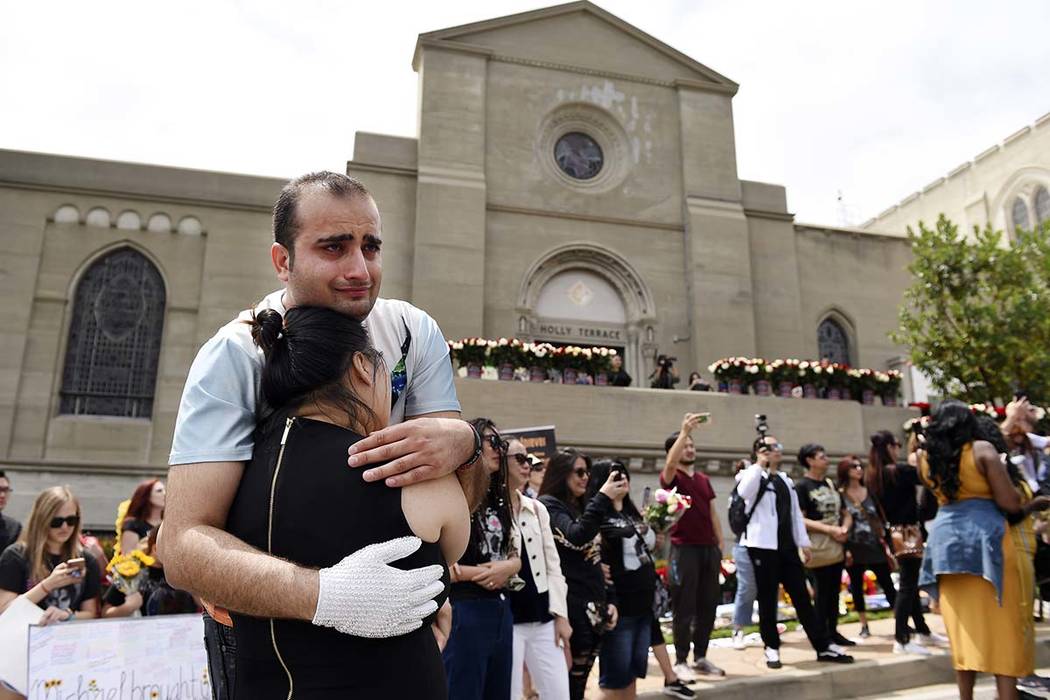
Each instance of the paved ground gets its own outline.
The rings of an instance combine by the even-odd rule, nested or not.
[[[934,649],[936,658],[924,660],[920,657],[893,654],[893,619],[871,621],[872,638],[858,640],[859,624],[840,625],[840,633],[861,642],[850,650],[858,663],[846,667],[818,662],[802,631],[789,632],[782,636],[781,658],[784,666],[781,670],[770,670],[765,666],[761,642],[755,634],[753,644],[743,651],[734,650],[727,639],[714,641],[707,657],[727,671],[726,677],[718,680],[701,680],[692,686],[698,697],[747,697],[756,700],[779,687],[781,697],[827,697],[829,685],[820,685],[822,676],[835,672],[837,679],[834,683],[836,697],[905,697],[893,692],[893,688],[930,686],[931,698],[941,698],[938,682],[949,678],[937,678],[951,672],[947,649]],[[649,675],[637,685],[641,697],[659,697],[664,679],[655,660],[651,655]],[[599,698],[597,663],[588,690],[587,698]],[[944,634],[940,616],[930,614],[925,617],[932,630]],[[1050,634],[1050,623],[1036,623],[1037,638],[1046,639]],[[914,678],[915,683],[908,683],[907,678]],[[836,673],[849,670],[848,674]]]

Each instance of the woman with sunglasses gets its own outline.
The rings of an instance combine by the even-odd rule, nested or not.
[[[57,486],[43,491],[37,498],[19,540],[5,549],[0,558],[0,612],[6,609],[15,598],[22,595],[43,609],[39,625],[79,618],[92,618],[98,615],[98,597],[100,590],[100,571],[93,557],[86,556],[80,544],[80,504],[67,486]]]
[[[477,470],[487,474],[488,487],[478,507],[471,516],[469,542],[463,555],[451,569],[452,630],[442,656],[451,698],[469,700],[505,700],[511,693],[513,658],[513,619],[507,587],[521,582],[517,575],[521,567],[521,560],[513,546],[510,490],[508,482],[507,444],[492,421],[486,418],[478,418],[471,421],[483,441],[483,452]]]
[[[852,519],[846,542],[846,570],[849,576],[851,594],[861,625],[860,637],[865,639],[871,636],[867,621],[864,591],[864,576],[867,571],[873,571],[891,609],[896,605],[897,592],[891,577],[891,564],[895,567],[896,563],[888,549],[885,525],[875,502],[864,483],[864,468],[859,458],[849,454],[839,462],[837,468],[838,486],[846,507]]]
[[[889,431],[878,431],[870,437],[869,463],[865,471],[864,484],[883,514],[886,527],[920,525],[919,502],[923,489],[917,468],[899,459],[902,445],[895,435]],[[899,585],[895,607],[895,636],[894,653],[927,655],[931,653],[925,646],[930,644],[947,645],[947,638],[931,631],[924,618],[919,597],[918,580],[922,561],[921,557],[901,557],[898,562],[900,572]],[[917,639],[912,638],[909,619],[914,623]]]
[[[569,622],[572,628],[569,688],[571,700],[582,700],[603,634],[616,626],[618,613],[615,603],[615,591],[612,586],[607,586],[601,565],[600,525],[613,508],[613,499],[622,497],[628,490],[628,483],[611,475],[588,502],[586,497],[590,474],[591,459],[583,453],[571,449],[559,451],[549,462],[541,491],[540,500],[548,510],[562,570],[568,585],[567,604]]]
[[[511,439],[507,448],[508,478],[513,516],[514,549],[520,553],[522,587],[508,592],[514,621],[513,641],[513,673],[510,698],[522,698],[523,692],[524,666],[528,668],[534,692],[541,698],[567,698],[569,693],[565,650],[570,643],[571,631],[567,616],[566,585],[546,506],[521,492],[531,473],[530,463],[523,442]]]

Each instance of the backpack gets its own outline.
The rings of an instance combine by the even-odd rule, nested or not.
[[[759,492],[749,513],[746,509],[746,504],[744,499],[739,494],[736,485],[731,492],[728,513],[728,522],[733,533],[738,537],[743,535],[757,506],[767,489],[768,479],[761,478]]]

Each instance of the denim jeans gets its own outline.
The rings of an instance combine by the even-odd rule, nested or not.
[[[205,646],[207,654],[209,678],[211,682],[213,700],[231,700],[234,696],[235,663],[236,643],[233,629],[216,621],[206,613],[203,613]]]
[[[497,598],[456,600],[452,602],[453,618],[451,633],[442,655],[449,686],[449,697],[458,700],[505,700],[510,697],[513,660],[513,620],[509,601],[502,595]]]
[[[733,555],[736,568],[736,579],[737,585],[734,602],[734,609],[733,622],[734,626],[742,627],[753,623],[754,603],[757,596],[757,586],[753,566],[747,548],[737,543],[733,548]]]

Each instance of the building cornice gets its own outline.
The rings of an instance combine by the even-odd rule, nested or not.
[[[683,232],[682,225],[633,219],[611,217],[545,210],[499,204],[490,202],[485,206],[488,211],[532,216],[617,225],[677,232]]]

